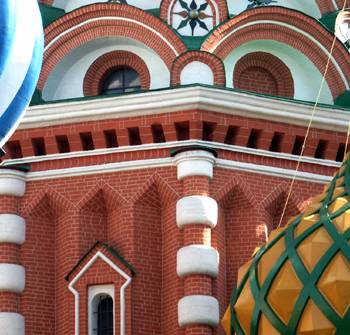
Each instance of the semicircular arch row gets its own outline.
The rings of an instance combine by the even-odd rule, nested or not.
[[[162,21],[147,13],[134,7],[122,5],[96,4],[75,11],[66,15],[47,27],[45,31],[46,37],[46,44],[43,67],[39,81],[38,88],[42,90],[51,72],[59,62],[62,59],[74,49],[92,40],[107,37],[118,36],[133,39],[145,45],[155,51],[170,70],[174,59],[184,52],[187,48],[180,38],[166,25]]]

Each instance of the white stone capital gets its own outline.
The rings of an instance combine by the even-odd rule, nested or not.
[[[177,203],[176,208],[176,219],[178,227],[181,228],[189,224],[200,224],[207,225],[213,228],[216,226],[218,218],[218,207],[217,202],[213,199],[207,196],[189,196],[181,198]]]
[[[180,327],[184,327],[195,324],[208,325],[214,327],[218,326],[219,322],[219,304],[217,299],[211,296],[199,295],[193,295],[187,296],[179,300],[178,307],[178,321]]]
[[[0,334],[7,335],[25,335],[25,322],[24,317],[20,314],[16,313],[2,312],[0,314]]]
[[[9,169],[0,169],[0,195],[5,195],[21,197],[24,195],[26,186],[25,181],[25,175],[23,172]]]
[[[25,239],[25,235],[26,225],[25,220],[21,217],[17,215],[13,214],[0,214],[0,243],[14,243],[20,245],[24,243]]]
[[[179,153],[175,156],[174,161],[177,166],[177,173],[178,181],[186,177],[193,176],[205,176],[209,178],[213,178],[213,167],[215,163],[215,158],[213,154],[207,151],[203,150],[190,150],[192,151],[187,151]]]
[[[219,261],[218,252],[213,248],[209,246],[203,245],[191,245],[182,248],[178,250],[177,257],[177,274],[182,277],[189,275],[199,274],[206,275],[216,278],[218,274],[219,266]]]

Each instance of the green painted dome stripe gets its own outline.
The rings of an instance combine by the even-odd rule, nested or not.
[[[298,326],[308,300],[311,299],[327,318],[336,328],[336,335],[345,335],[349,333],[350,325],[350,307],[344,316],[340,317],[325,297],[318,289],[317,284],[325,271],[339,251],[350,263],[350,245],[347,243],[350,238],[350,229],[344,233],[339,233],[332,221],[333,220],[350,208],[350,202],[332,214],[327,213],[329,206],[333,203],[332,199],[336,184],[337,179],[345,176],[345,191],[337,197],[349,196],[350,192],[350,161],[349,159],[344,163],[346,166],[344,174],[337,174],[328,188],[327,194],[322,203],[322,207],[313,214],[319,214],[320,220],[306,230],[295,239],[294,231],[302,219],[302,214],[269,244],[261,249],[255,256],[252,264],[242,280],[239,286],[232,296],[231,302],[232,330],[232,334],[245,335],[237,317],[234,307],[244,287],[248,280],[255,303],[251,325],[251,331],[249,335],[258,335],[259,323],[262,313],[280,333],[284,335],[292,335],[296,334]],[[284,264],[289,260],[303,286],[296,303],[288,325],[284,324],[267,301],[268,294],[275,279]],[[309,236],[321,227],[326,230],[333,241],[333,243],[315,266],[310,274],[297,251],[298,246]],[[284,239],[285,245],[285,249],[267,276],[261,288],[258,279],[258,266],[261,259],[280,239]]]

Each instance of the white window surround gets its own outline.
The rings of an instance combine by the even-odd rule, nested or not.
[[[113,318],[114,334],[115,332],[115,290],[114,285],[96,285],[88,287],[88,323],[89,335],[95,335],[98,333],[94,330],[97,325],[97,314],[93,312],[97,311],[97,298],[103,295],[107,295],[113,299]]]
[[[126,279],[125,283],[121,286],[120,291],[120,335],[125,335],[125,322],[126,318],[125,303],[125,291],[131,282],[132,278],[127,274],[120,268],[115,264],[105,255],[101,252],[99,250],[81,270],[68,285],[68,289],[74,294],[75,300],[75,335],[80,335],[80,312],[79,308],[80,296],[78,291],[74,287],[74,286],[88,269],[91,267],[98,258],[102,259],[105,262],[114,270],[118,273],[124,278]]]

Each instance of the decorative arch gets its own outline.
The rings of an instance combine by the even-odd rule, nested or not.
[[[288,67],[277,57],[271,54],[264,52],[253,52],[242,57],[237,63],[234,69],[233,78],[234,86],[235,88],[251,90],[260,93],[264,93],[291,98],[294,98],[294,84],[292,75]],[[275,86],[271,87],[269,80],[267,83],[267,87],[263,86],[259,83],[255,85],[254,81],[245,81],[245,77],[249,77],[250,74],[255,75],[260,70],[265,72],[269,75],[265,79],[270,79]]]
[[[225,71],[223,62],[217,57],[207,52],[195,51],[190,51],[183,54],[176,59],[172,67],[171,72],[171,85],[173,86],[180,85],[180,80],[181,72],[185,66],[192,62],[197,61],[201,62],[209,66],[213,72],[214,76],[214,84],[216,85],[225,86]]]
[[[218,14],[219,20],[217,24],[224,21],[228,18],[228,11],[227,4],[225,0],[209,0],[209,4],[212,8],[214,13]],[[176,0],[162,0],[160,7],[160,17],[171,25],[171,21],[169,21],[169,13],[171,12]]]
[[[269,229],[271,231],[276,228],[279,223],[280,218],[287,199],[287,193],[290,185],[286,182],[282,182],[273,189],[266,197],[261,203],[262,209],[266,211],[270,218],[271,223]],[[289,198],[288,203],[284,217],[282,223],[282,227],[286,224],[290,218],[301,213],[302,208],[298,205],[298,201],[292,194]]]
[[[236,189],[237,189],[243,194],[245,198],[249,203],[249,205],[257,209],[257,205],[258,203],[255,198],[254,194],[245,180],[241,177],[237,175],[224,184],[224,186],[219,189],[213,196],[213,198],[217,200],[218,203],[225,203],[230,193]]]
[[[150,74],[146,64],[140,57],[133,53],[125,51],[114,51],[105,54],[97,59],[95,61],[90,67],[87,72],[84,79],[83,86],[84,96],[96,96],[100,94],[103,82],[106,77],[112,71],[122,67],[129,67],[135,70],[139,74],[141,82],[141,89],[146,90],[150,88]]]
[[[53,189],[47,185],[45,187],[39,190],[35,190],[35,193],[31,196],[26,197],[26,201],[22,203],[21,210],[21,214],[24,216],[35,216],[35,212],[41,212],[41,214],[45,213],[54,216],[52,217],[57,217],[62,214],[75,209],[75,205],[71,202],[67,200],[64,196]],[[27,190],[27,194],[30,194],[30,190]]]
[[[298,50],[311,60],[322,75],[328,59],[328,50],[330,50],[333,40],[333,35],[322,27],[317,21],[312,18],[307,16],[302,13],[285,8],[275,7],[264,7],[255,9],[249,11],[249,16],[242,14],[232,19],[221,26],[211,34],[203,44],[200,50],[212,53],[223,59],[236,48],[252,40],[274,40],[288,45]],[[350,61],[348,56],[348,52],[340,42],[336,41],[333,55],[327,77],[327,82],[334,98],[344,91],[349,87],[350,71]]]
[[[60,18],[54,22],[45,29],[46,45],[44,56],[44,62],[40,78],[39,79],[38,88],[42,90],[49,75],[54,68],[64,56],[68,54],[74,49],[92,40],[104,37],[113,36],[118,36],[127,37],[138,41],[146,45],[155,51],[170,70],[173,60],[186,50],[186,46],[178,36],[165,24],[161,20],[146,12],[137,8],[130,6],[117,4],[99,3],[78,9]]]
[[[144,197],[151,188],[156,188],[156,192],[158,193],[160,201],[162,205],[166,203],[173,203],[177,201],[180,197],[180,195],[174,188],[169,185],[167,181],[162,178],[158,173],[154,173],[139,189],[130,201],[131,203],[135,204],[140,201],[140,199]]]

